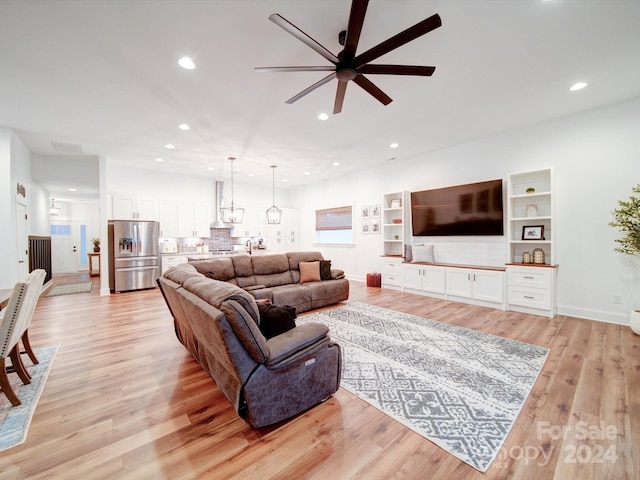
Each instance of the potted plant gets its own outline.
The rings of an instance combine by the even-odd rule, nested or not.
[[[97,253],[98,252],[100,252],[100,239],[98,238],[92,238],[91,243],[92,241],[93,247],[93,251]]]
[[[528,194],[534,193],[535,192],[535,188],[533,187],[528,187],[525,192]]]
[[[609,223],[610,226],[618,228],[623,235],[622,237],[615,240],[617,244],[615,251],[628,255],[640,256],[640,196],[635,196],[631,195],[628,201],[618,201],[619,208],[613,210],[614,220]],[[631,328],[635,333],[640,335],[640,309],[633,309],[630,315],[630,324]],[[631,189],[635,194],[640,194],[640,183]]]

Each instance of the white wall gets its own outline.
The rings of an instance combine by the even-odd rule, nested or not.
[[[640,259],[633,259],[614,252],[614,240],[618,235],[608,224],[619,199],[626,199],[631,193],[632,186],[640,183],[640,98],[622,103],[423,155],[419,158],[403,159],[401,149],[397,153],[398,159],[362,172],[295,190],[291,195],[301,212],[301,249],[320,249],[326,257],[332,259],[334,268],[343,268],[352,279],[363,279],[367,272],[378,271],[382,248],[380,235],[361,235],[356,227],[356,245],[352,247],[315,246],[314,213],[316,209],[354,204],[358,227],[360,205],[381,204],[383,194],[403,190],[412,191],[506,177],[511,173],[554,166],[556,178],[556,262],[558,266],[558,313],[627,324],[629,310],[640,307]],[[508,258],[505,238],[498,238],[503,254],[503,263]],[[613,304],[613,294],[622,294],[622,304]],[[456,239],[462,244],[477,239]]]
[[[47,210],[48,194],[37,182],[33,180],[31,168],[31,154],[11,129],[0,126],[0,220],[4,226],[0,229],[0,289],[10,289],[18,279],[18,271],[16,249],[16,210],[18,201],[26,206],[28,218],[27,225],[27,235],[49,235],[49,228]],[[25,198],[17,193],[17,184],[24,185],[26,193]]]

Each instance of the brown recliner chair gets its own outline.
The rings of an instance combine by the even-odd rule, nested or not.
[[[267,340],[259,329],[259,314],[255,299],[248,293],[235,285],[207,278],[189,264],[183,264],[168,271],[157,281],[174,318],[175,330],[179,340],[215,381],[218,387],[230,401],[239,415],[256,428],[272,425],[298,414],[330,397],[339,387],[341,375],[341,348],[328,337],[328,326],[316,323],[304,324]]]

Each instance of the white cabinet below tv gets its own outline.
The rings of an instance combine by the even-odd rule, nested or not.
[[[456,297],[461,299],[470,300],[474,303],[489,306],[504,306],[504,271],[485,269],[459,268],[454,267],[446,269],[447,279],[447,299],[456,301]]]
[[[427,292],[442,299],[446,293],[446,267],[404,263],[403,268],[403,287],[405,292],[412,293],[416,293]]]

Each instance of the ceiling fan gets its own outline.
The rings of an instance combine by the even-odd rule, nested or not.
[[[333,114],[341,113],[348,82],[351,80],[386,106],[393,100],[368,79],[363,74],[376,74],[430,76],[434,73],[436,67],[426,66],[371,64],[370,62],[399,47],[441,26],[440,16],[435,14],[360,54],[356,55],[357,48],[369,0],[352,0],[347,30],[339,33],[339,43],[344,46],[343,50],[335,55],[279,14],[272,14],[269,19],[311,48],[333,64],[332,65],[314,66],[256,67],[257,72],[290,72],[331,71],[331,73],[285,102],[291,104],[323,85],[336,78],[338,82]]]

